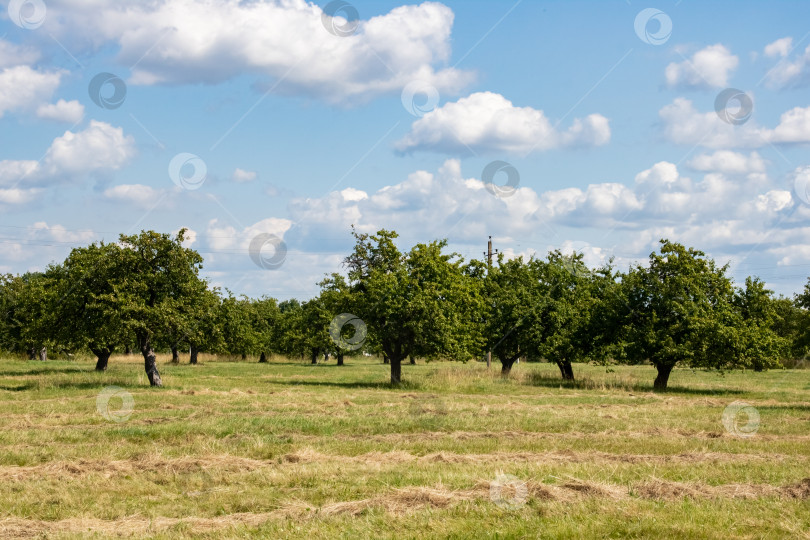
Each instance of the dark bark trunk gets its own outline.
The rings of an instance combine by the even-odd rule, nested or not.
[[[111,347],[101,349],[97,349],[91,348],[92,353],[97,356],[97,361],[95,369],[97,371],[105,371],[107,368],[109,359],[114,349]]]
[[[402,361],[405,357],[404,356],[400,358],[390,358],[391,374],[391,385],[399,385],[401,382],[401,365]]]
[[[195,366],[198,362],[198,355],[199,351],[197,346],[192,344],[191,346],[190,344],[190,364]]]
[[[667,387],[668,379],[672,370],[675,365],[667,364],[662,364],[660,365],[656,365],[658,372],[654,382],[654,391],[666,391]]]
[[[145,333],[138,336],[138,346],[144,359],[145,370],[151,386],[162,386],[161,378],[158,370],[156,366],[156,356],[149,338]]]
[[[383,364],[389,364],[389,358],[387,354],[383,353]]]
[[[179,364],[180,360],[178,348],[176,346],[172,346],[171,349],[172,354],[172,358],[171,362],[177,364]]]
[[[401,343],[396,343],[394,344],[383,345],[384,360],[386,357],[390,364],[391,374],[391,384],[395,386],[401,384],[402,361],[409,357],[409,353]]]
[[[46,347],[42,347],[39,352],[39,360],[42,361],[47,361],[47,349]]]
[[[338,352],[337,355],[337,365],[339,366],[343,366],[344,364],[344,355],[342,352]]]
[[[311,352],[311,364],[317,364],[318,354],[318,349],[312,349]]]
[[[29,360],[35,360],[37,357],[37,351],[35,347],[31,347],[28,352],[29,356]]]
[[[512,367],[519,357],[519,354],[509,358],[505,359],[501,359],[502,366],[501,375],[503,377],[509,377]]]
[[[561,373],[562,379],[567,380],[574,380],[573,368],[569,360],[563,360],[556,362],[559,369]]]
[[[248,354],[244,353],[241,356],[241,358],[243,361],[247,359],[247,355]]]
[[[412,365],[416,365],[416,361],[414,357],[415,356],[411,356],[413,355],[409,356],[409,363]]]
[[[266,352],[262,352],[260,356],[259,363],[267,363],[267,357],[265,353]]]
[[[133,353],[132,347],[128,344],[125,347],[125,354],[128,355],[132,355]]]

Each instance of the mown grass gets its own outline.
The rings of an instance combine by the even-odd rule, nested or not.
[[[519,364],[508,381],[479,364],[432,363],[404,366],[405,383],[397,389],[387,384],[388,368],[375,359],[347,359],[346,367],[277,358],[268,363],[220,361],[204,356],[199,366],[161,364],[164,388],[150,389],[137,357],[113,357],[108,372],[95,374],[91,360],[34,362],[3,358],[0,365],[0,537],[151,537],[462,538],[609,537],[810,538],[810,483],[798,485],[810,475],[810,370],[715,373],[677,369],[666,394],[651,393],[654,370],[646,366],[601,367],[576,364],[577,382],[561,383],[556,367],[548,364]],[[758,431],[748,438],[729,434],[721,420],[725,408],[736,400],[753,405],[760,416]],[[98,393],[114,384],[133,396],[134,410],[124,422],[107,421],[97,410]],[[507,508],[490,491],[500,475],[511,475],[515,482],[504,487]]]

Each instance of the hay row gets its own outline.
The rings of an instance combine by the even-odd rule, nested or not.
[[[394,490],[388,494],[361,500],[336,502],[316,508],[299,501],[291,501],[276,511],[261,513],[239,513],[211,518],[195,517],[179,518],[130,516],[116,520],[103,520],[85,517],[53,521],[7,518],[0,520],[0,535],[4,538],[25,538],[58,533],[80,533],[113,534],[120,536],[136,536],[163,531],[181,524],[195,533],[208,532],[239,526],[256,527],[269,520],[326,518],[338,515],[357,516],[369,511],[378,509],[394,515],[402,515],[425,508],[447,508],[465,501],[489,499],[495,505],[499,501],[493,499],[492,484],[481,480],[470,490],[449,490],[440,485],[436,487],[410,487]],[[589,497],[605,498],[616,500],[635,498],[666,501],[687,498],[742,498],[777,497],[791,499],[810,499],[810,478],[805,478],[799,483],[781,487],[761,484],[733,484],[713,486],[681,483],[655,479],[629,487],[584,481],[573,478],[559,485],[552,485],[529,481],[511,492],[507,490],[500,494],[501,502],[506,501],[506,511],[517,511],[533,501],[546,502],[553,501],[570,502]]]

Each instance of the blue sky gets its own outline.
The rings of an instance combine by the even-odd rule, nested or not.
[[[213,283],[241,294],[305,298],[316,294],[323,273],[336,271],[352,244],[350,225],[369,233],[385,227],[400,232],[403,247],[441,237],[466,257],[481,257],[489,234],[508,256],[541,254],[556,248],[581,251],[592,266],[613,259],[620,268],[644,260],[662,236],[702,249],[729,267],[737,282],[756,274],[780,294],[799,292],[810,273],[810,101],[810,4],[802,2],[616,2],[460,1],[413,3],[356,0],[334,13],[336,5],[298,0],[210,1],[12,0],[0,12],[0,273],[38,270],[65,257],[73,247],[143,229],[192,231],[190,244],[206,257],[205,274]],[[262,253],[272,259],[274,242],[285,243],[283,263],[263,270],[249,256],[251,240],[273,238]],[[494,160],[509,163],[520,176],[516,189],[503,191],[507,173],[484,179],[483,169]],[[172,174],[170,164],[180,153],[197,157]],[[739,98],[717,107],[716,98],[728,89]],[[127,90],[124,99],[112,104],[114,83]],[[359,16],[355,22],[343,19],[353,8]],[[190,186],[186,178],[198,172],[200,182]],[[93,97],[93,80],[106,82]]]

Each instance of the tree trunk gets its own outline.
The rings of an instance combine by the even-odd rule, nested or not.
[[[339,366],[343,366],[344,364],[344,355],[342,352],[338,352],[337,355],[337,365]]]
[[[126,346],[125,344],[125,354],[128,355],[132,355],[133,353],[133,351],[131,345],[127,344]]]
[[[406,356],[402,356],[404,357],[398,358],[390,357],[391,375],[391,385],[399,385],[401,382],[401,365],[402,361]]]
[[[198,355],[199,351],[197,346],[191,343],[190,348],[190,364],[195,366],[198,362]]]
[[[97,356],[97,361],[95,369],[97,371],[105,371],[107,368],[109,359],[113,351],[112,347],[101,349],[91,349],[92,353]]]
[[[412,355],[410,356],[409,357],[409,363],[412,365],[416,365],[416,361],[413,355]]]
[[[658,372],[654,382],[654,391],[666,391],[667,387],[668,379],[672,370],[675,365],[669,364],[661,364],[656,366]]]
[[[244,353],[241,356],[241,358],[243,361],[247,359],[247,355],[248,354]]]
[[[171,349],[172,354],[172,358],[171,362],[175,364],[179,364],[180,360],[179,353],[177,346],[172,346]]]
[[[138,337],[138,346],[144,359],[145,370],[151,386],[161,387],[162,383],[160,375],[156,365],[156,356],[148,336],[144,333]]]
[[[556,361],[557,365],[560,370],[561,374],[563,380],[574,380],[573,368],[569,360],[563,360],[561,361]]]
[[[387,354],[383,353],[383,364],[389,364],[389,356],[388,358]]]
[[[311,364],[315,365],[316,363],[317,365],[318,351],[319,353],[318,349],[312,349],[311,352]]]
[[[265,352],[261,352],[259,363],[267,363],[268,361]]]
[[[29,360],[33,360],[37,358],[37,352],[36,347],[31,347],[28,352],[29,356]]]
[[[505,359],[501,359],[502,366],[501,377],[509,377],[512,367],[516,361],[519,357],[519,354],[509,358]]]
[[[39,352],[39,360],[42,361],[47,361],[47,349],[46,347],[42,347]]]

